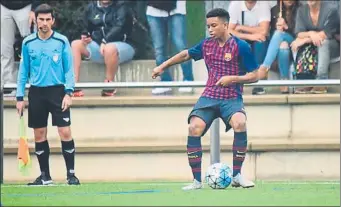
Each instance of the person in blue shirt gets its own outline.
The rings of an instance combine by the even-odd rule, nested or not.
[[[49,112],[52,116],[52,125],[58,127],[58,132],[61,138],[62,150],[66,165],[67,171],[67,183],[70,185],[76,185],[81,184],[75,174],[74,167],[75,147],[70,128],[71,123],[70,112],[70,107],[72,103],[72,94],[74,90],[74,81],[73,58],[70,44],[67,37],[52,30],[52,26],[55,20],[52,7],[46,4],[42,4],[35,9],[38,32],[30,35],[23,40],[22,53],[22,57],[19,68],[16,97],[17,101],[16,107],[19,115],[22,116],[25,108],[24,96],[25,92],[25,84],[29,81],[30,85],[28,97],[28,126],[34,129],[35,143],[35,151],[40,166],[41,174],[37,179],[27,185],[48,185],[53,183],[50,173],[49,164],[49,160],[50,148],[46,137]]]

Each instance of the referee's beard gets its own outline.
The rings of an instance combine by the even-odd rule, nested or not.
[[[47,26],[43,27],[40,27],[38,28],[38,32],[42,38],[47,38],[49,35],[50,37],[50,35],[52,31],[52,29]]]
[[[37,31],[39,31],[44,34],[45,34],[49,33],[51,29],[46,26],[45,27],[41,27],[37,28],[40,29]]]

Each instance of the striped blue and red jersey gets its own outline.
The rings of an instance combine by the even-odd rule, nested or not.
[[[231,36],[223,46],[219,46],[218,41],[213,38],[207,38],[203,40],[198,44],[188,50],[190,57],[196,61],[202,59],[204,59],[208,72],[208,78],[205,89],[202,96],[217,99],[230,99],[242,97],[243,89],[243,84],[239,83],[233,84],[226,86],[216,86],[216,82],[223,76],[234,76],[238,75],[241,76],[258,69],[258,65],[254,56],[251,51],[250,45],[245,41],[233,36]]]

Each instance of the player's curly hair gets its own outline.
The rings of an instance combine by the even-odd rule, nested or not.
[[[206,18],[217,17],[221,18],[228,22],[229,22],[230,18],[229,12],[222,8],[215,8],[211,10],[206,14]]]

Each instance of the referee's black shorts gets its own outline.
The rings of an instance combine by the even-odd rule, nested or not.
[[[70,109],[65,110],[67,111],[62,112],[62,102],[65,95],[64,86],[62,85],[57,85],[55,86],[41,87],[31,86],[29,90],[28,99],[29,103],[28,108],[28,126],[31,128],[42,128],[47,127],[48,123],[48,118],[50,112],[52,116],[52,125],[60,127],[70,126],[71,122],[70,115]]]

